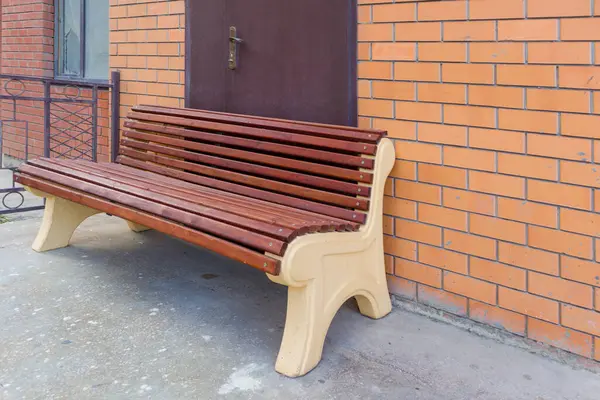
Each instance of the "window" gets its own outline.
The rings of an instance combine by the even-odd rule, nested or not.
[[[109,0],[56,0],[56,35],[55,39],[56,63],[56,75],[64,78],[98,80],[107,80],[109,72]]]

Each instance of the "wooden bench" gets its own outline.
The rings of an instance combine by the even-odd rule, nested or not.
[[[67,246],[75,228],[89,216],[102,212],[123,218],[134,231],[154,229],[234,259],[265,272],[272,281],[288,286],[288,309],[282,343],[276,364],[276,371],[289,376],[302,376],[319,363],[328,326],[341,305],[349,298],[356,297],[361,314],[379,319],[391,311],[384,264],[382,221],[382,206],[385,181],[395,161],[394,146],[382,131],[369,130],[195,110],[150,106],[137,106],[132,109],[124,125],[117,163],[96,163],[80,160],[62,160],[42,158],[28,162],[20,167],[14,179],[36,195],[46,198],[45,216],[32,248],[39,252]]]

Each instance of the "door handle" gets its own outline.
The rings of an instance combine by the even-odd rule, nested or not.
[[[238,54],[237,45],[243,43],[243,39],[237,37],[237,28],[234,26],[230,26],[229,31],[229,51],[228,66],[230,70],[236,70],[238,63],[237,57],[238,59]]]

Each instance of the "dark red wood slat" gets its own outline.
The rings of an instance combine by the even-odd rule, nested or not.
[[[304,134],[310,134],[322,137],[329,137],[360,142],[376,143],[384,136],[384,131],[366,131],[356,128],[353,129],[348,127],[323,124],[319,124],[279,119],[218,112],[194,109],[159,107],[147,105],[133,106],[134,111],[201,119],[218,122],[234,123],[241,125],[272,129],[283,131],[303,133]]]
[[[288,241],[294,236],[308,233],[311,226],[314,222],[297,218],[298,213],[289,211],[285,213],[275,213],[270,209],[263,207],[257,208],[251,199],[247,197],[243,203],[234,202],[221,196],[217,196],[179,187],[181,184],[164,184],[156,179],[150,180],[141,177],[107,169],[100,163],[85,163],[74,161],[61,161],[50,159],[46,161],[87,173],[93,176],[98,176],[137,187],[144,190],[170,196],[197,204],[204,205],[209,204],[213,208],[242,216],[246,216],[255,220],[284,227],[292,230],[296,233],[287,237]],[[330,225],[339,225],[341,224],[330,220]],[[314,226],[320,230],[323,224]]]
[[[130,180],[121,180],[113,178],[108,179],[95,173],[80,171],[72,167],[67,167],[43,159],[31,160],[29,164],[94,184],[99,186],[103,186],[171,207],[194,213],[207,218],[213,219],[248,230],[273,237],[283,241],[290,242],[296,235],[295,231],[273,223],[267,223],[203,205],[191,202],[186,197],[178,196],[172,190],[162,191],[149,185],[140,188]]]
[[[216,143],[222,145],[241,147],[259,152],[268,152],[313,160],[323,161],[329,164],[335,164],[353,167],[359,167],[372,170],[375,164],[372,159],[352,155],[303,147],[270,142],[221,134],[188,129],[180,127],[171,126],[154,123],[143,122],[132,120],[126,120],[124,126],[128,128],[152,132],[156,132],[200,140],[206,142]]]
[[[366,214],[352,210],[345,209],[316,202],[280,194],[220,180],[190,173],[183,171],[187,166],[178,164],[180,169],[169,168],[163,165],[159,165],[145,162],[146,161],[152,161],[153,158],[145,154],[136,158],[124,156],[119,156],[117,161],[122,164],[179,179],[205,186],[211,187],[230,192],[275,203],[289,206],[321,214],[339,218],[349,221],[364,224],[366,220]]]
[[[248,207],[261,213],[274,214],[280,216],[289,216],[286,218],[293,218],[297,225],[292,225],[292,227],[303,226],[308,226],[311,232],[324,231],[328,231],[327,226],[334,225],[341,231],[355,231],[360,227],[360,223],[352,222],[338,218],[316,213],[302,209],[289,207],[286,205],[264,201],[256,198],[239,195],[235,193],[223,191],[202,185],[181,180],[120,164],[102,163],[98,164],[87,161],[78,160],[77,163],[87,163],[93,166],[93,168],[100,168],[108,171],[112,174],[125,174],[136,179],[143,179],[149,182],[161,182],[168,186],[179,186],[184,187],[194,193],[194,195],[213,199],[218,199],[218,201],[232,204],[239,207]]]
[[[126,130],[122,133],[125,138],[158,143],[189,150],[196,150],[208,154],[222,156],[260,164],[265,164],[271,166],[304,172],[314,175],[325,175],[331,177],[339,178],[348,181],[357,181],[365,183],[372,183],[372,174],[364,172],[303,161],[260,153],[246,151],[228,147],[213,145],[175,138],[166,136],[140,132],[136,130]],[[349,187],[347,193],[356,193],[355,187]],[[364,196],[368,196],[368,194],[360,193]]]
[[[103,187],[30,165],[20,166],[19,171],[23,174],[36,177],[81,191],[138,209],[142,211],[182,223],[213,235],[229,239],[244,245],[282,256],[286,247],[286,243],[270,237],[265,236],[208,218],[169,207],[115,190]]]
[[[262,179],[272,178],[298,186],[299,184],[307,186],[304,189],[307,194],[312,194],[314,188],[326,190],[334,196],[338,193],[353,195],[361,195],[362,187],[357,184],[320,177],[287,170],[264,166],[258,164],[245,162],[194,152],[160,144],[143,142],[138,140],[122,139],[121,146],[125,148],[131,148],[155,153],[168,155],[183,159],[196,162],[209,166],[223,168],[222,172],[228,171],[232,171],[232,175],[236,171],[244,175],[251,176]],[[282,187],[279,191],[287,192],[286,188]]]
[[[127,156],[166,165],[219,179],[286,194],[293,196],[348,208],[353,208],[361,210],[368,210],[369,205],[368,200],[360,199],[321,190],[314,189],[240,173],[229,171],[186,161],[191,160],[202,162],[208,157],[185,151],[156,145],[146,144],[137,146],[146,150],[171,156],[185,158],[186,162],[156,154],[144,153],[132,148],[121,146],[121,153]]]
[[[358,154],[365,154],[374,155],[376,151],[377,146],[373,144],[356,142],[292,133],[276,131],[265,129],[208,121],[165,115],[152,114],[140,112],[130,112],[127,118],[143,121],[149,121],[189,127],[244,136],[271,140],[273,141],[299,144],[321,148],[333,149],[340,152],[346,152]]]
[[[116,204],[104,199],[70,189],[53,183],[27,176],[17,172],[15,176],[15,181],[23,185],[31,187],[52,195],[110,214],[147,227],[226,256],[273,275],[279,275],[280,267],[280,261],[267,256],[263,254],[182,225],[126,206]]]

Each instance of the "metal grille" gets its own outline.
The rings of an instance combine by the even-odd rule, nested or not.
[[[55,158],[97,160],[99,129],[110,130],[111,154],[111,160],[114,160],[119,134],[119,101],[120,81],[118,72],[112,72],[110,82],[76,82],[64,80],[0,74],[0,174],[0,215],[41,209],[44,204],[31,204],[23,188],[14,184],[13,173],[19,164],[29,159],[41,156]],[[109,89],[112,97],[110,104],[110,124],[108,124]],[[100,117],[105,121],[104,126],[99,126]],[[106,102],[106,108],[102,110],[101,101]]]

